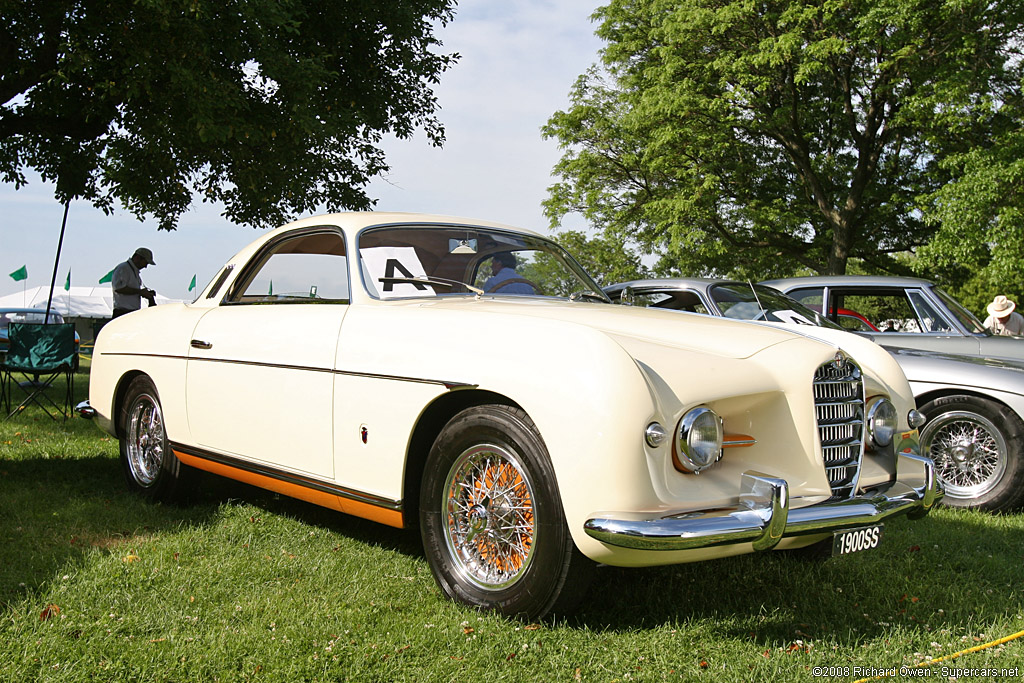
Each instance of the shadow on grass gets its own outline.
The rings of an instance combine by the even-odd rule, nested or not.
[[[92,552],[115,552],[122,546],[129,547],[138,539],[185,525],[202,525],[215,511],[215,505],[184,507],[150,504],[129,493],[124,485],[119,463],[115,458],[98,455],[72,458],[50,457],[0,461],[0,543],[4,549],[0,570],[0,605],[7,604],[52,579],[57,572]]]
[[[274,514],[290,517],[308,525],[339,534],[368,545],[398,552],[408,556],[422,558],[423,554],[418,529],[398,529],[285,496],[257,487],[203,472],[196,471],[196,495],[192,502],[213,505],[233,501],[237,501],[253,505]]]
[[[899,519],[886,523],[884,546],[876,550],[814,561],[784,551],[739,556],[695,564],[643,569],[602,568],[583,606],[569,622],[601,630],[626,631],[694,620],[702,622],[702,632],[733,638],[750,638],[767,646],[824,638],[848,644],[886,633],[896,626],[909,630],[934,631],[970,623],[986,623],[1019,614],[1024,604],[1019,586],[1024,547],[1020,518],[1005,525],[982,513],[940,510],[922,521]]]

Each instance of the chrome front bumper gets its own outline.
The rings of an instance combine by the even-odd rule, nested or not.
[[[683,550],[752,542],[754,550],[770,550],[784,537],[830,533],[835,531],[875,524],[902,513],[914,518],[925,516],[943,495],[934,472],[934,465],[930,459],[912,454],[900,454],[899,464],[900,480],[873,489],[851,499],[790,509],[788,484],[785,480],[752,471],[742,474],[739,504],[735,509],[690,512],[655,518],[634,520],[599,517],[588,519],[584,526],[587,535],[610,545],[643,550]]]

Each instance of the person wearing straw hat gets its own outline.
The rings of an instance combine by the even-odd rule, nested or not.
[[[140,271],[150,265],[155,265],[152,251],[144,247],[139,247],[130,258],[117,266],[112,273],[111,283],[113,291],[113,319],[141,308],[141,299],[146,298],[151,306],[155,305],[155,290],[146,288],[142,283]]]
[[[1010,336],[1024,336],[1024,316],[1015,312],[1015,302],[1002,295],[998,295],[987,307],[988,316],[983,324],[995,335]]]

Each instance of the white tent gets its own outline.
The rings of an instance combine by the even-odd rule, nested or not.
[[[82,286],[72,286],[69,291],[60,286],[54,287],[51,308],[66,318],[82,318],[109,319],[112,315],[112,291],[110,285],[92,287]],[[35,308],[46,309],[50,289],[46,285],[27,289],[24,293],[19,292],[0,297],[0,308]],[[158,305],[174,301],[158,294],[155,299]]]

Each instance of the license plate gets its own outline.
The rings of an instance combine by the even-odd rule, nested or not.
[[[850,529],[834,533],[833,551],[831,555],[836,556],[877,548],[880,542],[884,525],[879,525]]]

